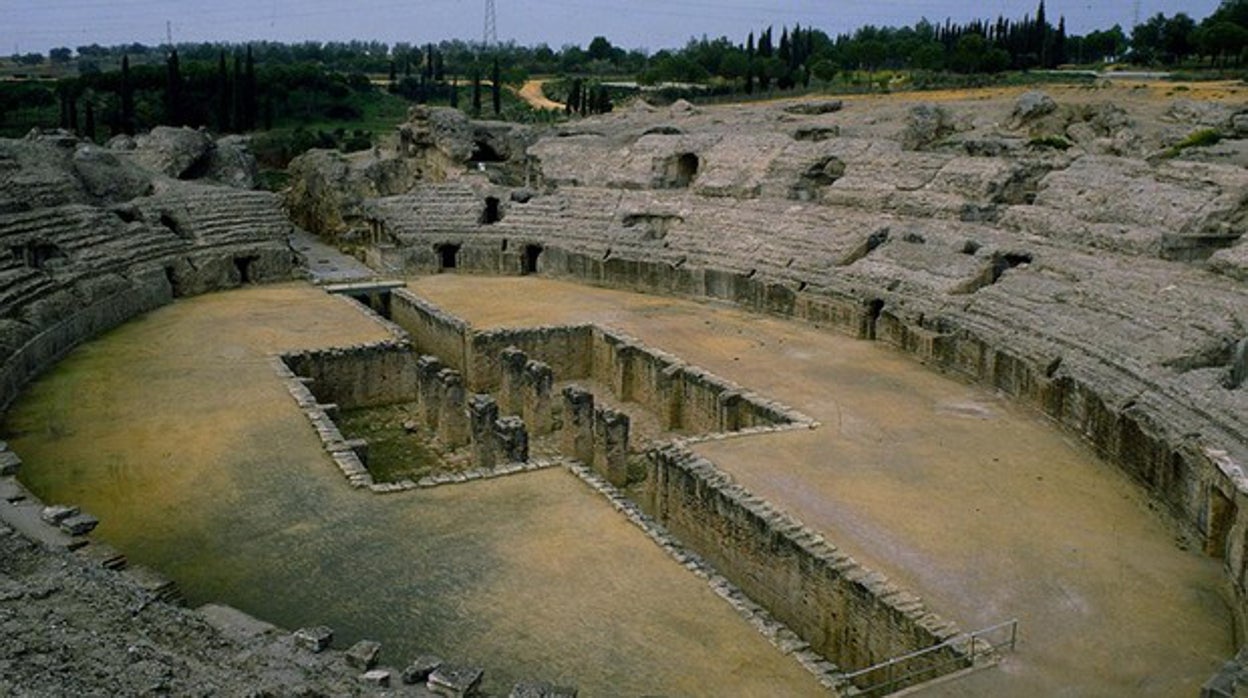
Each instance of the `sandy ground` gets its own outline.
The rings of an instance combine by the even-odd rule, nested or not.
[[[1132,482],[1041,418],[984,390],[943,377],[887,349],[793,323],[690,302],[597,289],[528,277],[503,279],[442,275],[410,283],[412,289],[480,327],[594,321],[619,328],[652,344],[810,414],[825,425],[819,430],[730,440],[698,448],[751,490],[788,510],[860,560],[924,597],[933,610],[970,630],[1015,617],[1021,620],[1019,648],[1000,667],[923,691],[927,695],[1146,696],[1196,695],[1202,682],[1233,652],[1230,615],[1221,594],[1218,562],[1179,548]]]
[[[821,695],[818,685],[797,663],[775,650],[702,582],[682,568],[572,475],[559,469],[461,486],[382,497],[351,490],[322,451],[318,439],[268,365],[269,352],[383,339],[384,331],[345,301],[301,284],[241,290],[178,301],[83,346],[34,385],[7,416],[5,436],[25,460],[22,480],[47,503],[74,503],[102,518],[97,536],[176,580],[193,605],[219,600],[288,628],[328,623],[340,648],[365,637],[383,642],[383,663],[401,666],[422,651],[487,668],[487,688],[504,696],[516,680],[537,679],[577,685],[584,695]]]

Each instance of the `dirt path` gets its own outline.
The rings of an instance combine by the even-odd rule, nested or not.
[[[535,109],[550,110],[565,110],[565,105],[549,99],[544,94],[543,87],[547,80],[527,80],[518,92],[518,96]]]

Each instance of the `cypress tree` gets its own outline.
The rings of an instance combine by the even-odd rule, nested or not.
[[[496,56],[493,61],[492,70],[492,91],[493,109],[495,116],[501,115],[501,83],[500,68],[498,59]]]
[[[92,101],[88,100],[85,104],[85,116],[84,135],[90,141],[94,142],[96,138],[96,128],[94,108]]]
[[[248,45],[246,53],[244,84],[244,108],[245,130],[251,131],[256,128],[258,113],[258,103],[257,85],[252,47]]]
[[[395,91],[397,80],[397,68],[395,60],[391,60],[389,63],[389,69],[388,76],[389,88],[391,92]]]
[[[246,114],[244,94],[245,90],[241,55],[235,53],[233,59],[232,94],[232,101],[233,111],[232,120],[234,131],[240,133],[246,131]]]
[[[480,68],[474,67],[472,75],[472,113],[474,117],[479,117],[481,112],[482,102],[481,91]]]
[[[218,132],[225,133],[230,131],[230,120],[231,108],[229,75],[228,75],[225,51],[221,50],[219,54],[218,68],[216,89],[217,93],[217,105],[216,125]]]
[[[457,78],[453,76],[450,88],[450,106],[453,108],[459,108],[459,102]]]
[[[72,88],[67,91],[68,113],[68,130],[74,133],[78,133],[78,121],[76,100],[77,98]]]
[[[126,135],[134,136],[135,128],[133,84],[131,84],[130,67],[128,55],[123,55],[121,66],[121,93],[120,97],[121,105],[121,130]]]
[[[166,121],[169,125],[177,126],[182,124],[182,78],[180,74],[180,66],[178,54],[175,48],[167,59],[167,78],[165,99]]]

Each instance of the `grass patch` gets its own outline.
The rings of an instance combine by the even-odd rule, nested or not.
[[[464,463],[447,457],[440,446],[426,437],[424,428],[411,431],[403,425],[418,421],[418,413],[415,403],[405,403],[396,405],[341,411],[336,420],[342,434],[349,439],[364,439],[368,441],[368,469],[377,482],[394,482],[406,479],[416,480],[437,473],[464,470]]]
[[[1166,151],[1166,156],[1171,158],[1176,157],[1185,150],[1193,148],[1204,147],[1208,147],[1216,144],[1222,140],[1222,134],[1216,129],[1204,129],[1190,134],[1181,141],[1177,143]]]

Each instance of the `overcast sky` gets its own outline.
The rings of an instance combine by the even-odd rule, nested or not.
[[[192,2],[165,0],[0,0],[0,52],[44,52],[53,47],[137,42],[154,45],[165,42],[167,21],[176,42],[271,40],[283,41],[359,39],[419,43],[455,38],[479,41],[483,36],[485,0],[196,0]],[[947,0],[694,0],[495,0],[498,39],[522,44],[585,45],[596,35],[604,35],[616,46],[654,50],[681,46],[694,36],[727,36],[739,43],[750,30],[771,24],[815,26],[833,35],[865,24],[907,26],[924,17],[934,21],[1021,16],[1035,11],[1038,0],[982,0],[978,2]],[[1053,23],[1063,14],[1073,34],[1120,24],[1129,32],[1135,13],[1133,0],[1050,0],[1045,7]],[[1139,0],[1141,19],[1163,11],[1167,16],[1184,11],[1199,21],[1217,8],[1218,0]]]

